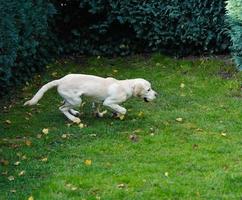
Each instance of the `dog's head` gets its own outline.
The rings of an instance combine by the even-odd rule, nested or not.
[[[148,102],[154,100],[156,98],[157,94],[154,90],[152,90],[150,82],[147,81],[143,79],[135,79],[133,95],[140,98],[144,99],[145,102]]]

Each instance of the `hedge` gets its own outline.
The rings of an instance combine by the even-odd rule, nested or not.
[[[48,20],[55,12],[53,5],[44,0],[7,0],[1,1],[0,8],[0,80],[0,95],[4,95],[11,86],[15,86],[30,79],[31,75],[37,71],[41,70],[50,60],[54,51],[52,51],[50,34],[48,30]]]
[[[238,67],[238,69],[242,70],[242,1],[240,0],[229,0],[228,2],[227,0],[227,5],[226,7],[228,19],[230,26],[230,34],[232,42],[231,50],[234,57],[234,59]]]
[[[58,11],[56,18],[56,23],[57,33],[62,44],[65,53],[81,53],[95,55],[126,55],[135,52],[146,52],[159,51],[175,55],[180,55],[212,53],[223,53],[227,50],[230,43],[227,34],[227,27],[225,23],[225,9],[224,0],[172,0],[161,0],[163,1],[151,0],[147,1],[143,0],[124,0],[120,1],[114,0],[79,0],[73,1],[65,0],[59,1],[52,1]]]
[[[0,3],[0,95],[3,95],[11,86],[15,86],[30,79],[33,73],[44,69],[47,63],[51,62],[51,59],[58,55],[67,54],[112,55],[126,55],[134,53],[159,51],[167,54],[180,55],[214,53],[223,53],[227,51],[230,41],[226,33],[228,29],[226,25],[224,16],[225,10],[224,0],[164,0],[160,1],[154,0],[124,0],[120,1],[112,0],[48,0],[6,0]]]

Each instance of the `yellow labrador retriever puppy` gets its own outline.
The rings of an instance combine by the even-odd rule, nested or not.
[[[151,84],[147,81],[141,78],[124,80],[117,80],[113,78],[104,78],[96,76],[91,75],[77,74],[69,74],[58,80],[51,81],[43,86],[41,88],[34,96],[31,100],[27,101],[24,105],[33,105],[37,103],[42,97],[46,91],[53,87],[57,87],[58,94],[64,99],[64,104],[59,108],[62,113],[70,120],[76,123],[80,123],[80,119],[76,116],[80,113],[72,108],[80,105],[82,101],[81,97],[84,96],[91,97],[95,103],[93,105],[102,103],[102,104],[118,114],[124,115],[127,110],[119,105],[128,99],[133,96],[142,98],[147,102],[154,100],[158,94],[153,90],[151,88]],[[102,117],[102,113],[99,112],[99,105],[97,111],[98,116]]]

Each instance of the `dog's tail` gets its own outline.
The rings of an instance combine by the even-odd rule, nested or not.
[[[56,86],[58,86],[59,82],[59,80],[56,80],[52,81],[46,84],[39,89],[39,90],[34,96],[31,100],[25,102],[24,105],[24,106],[29,105],[33,105],[37,104],[37,103],[42,97],[46,91]]]

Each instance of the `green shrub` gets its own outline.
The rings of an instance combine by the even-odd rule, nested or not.
[[[232,53],[234,57],[236,63],[239,69],[242,70],[242,1],[240,0],[229,0],[227,1],[227,5],[226,7],[228,19],[230,26],[230,34],[232,42],[232,48],[231,46]]]
[[[121,1],[111,0],[108,1],[104,0],[78,0],[74,1],[64,0],[60,1],[54,0],[53,2],[58,12],[56,19],[56,29],[65,53],[72,53],[72,52],[98,55],[102,54],[109,55],[126,55],[135,52],[145,52],[160,51],[177,55],[182,55],[204,53],[224,53],[228,48],[229,44],[229,40],[226,34],[227,28],[224,22],[224,18],[225,9],[224,0],[172,0],[161,0],[163,1],[151,0],[147,1],[141,0],[125,0]]]
[[[28,80],[33,73],[42,69],[50,60],[54,53],[51,43],[52,39],[48,29],[48,18],[54,14],[55,10],[51,4],[44,0],[7,0],[1,1],[0,8],[0,59],[0,95],[4,94],[10,86],[15,86],[24,81]]]
[[[227,50],[230,42],[226,34],[227,28],[224,22],[225,5],[223,0],[175,0],[171,1],[165,0],[160,1],[154,0],[124,0],[120,1],[112,0],[77,0],[73,1],[67,0],[6,0],[0,3],[0,96],[6,92],[9,87],[18,85],[22,82],[28,81],[32,74],[43,69],[46,64],[57,55],[66,54],[116,55],[127,55],[133,53],[160,51],[168,54],[183,55],[205,53],[222,53]],[[237,54],[236,59],[238,60],[242,58]]]

